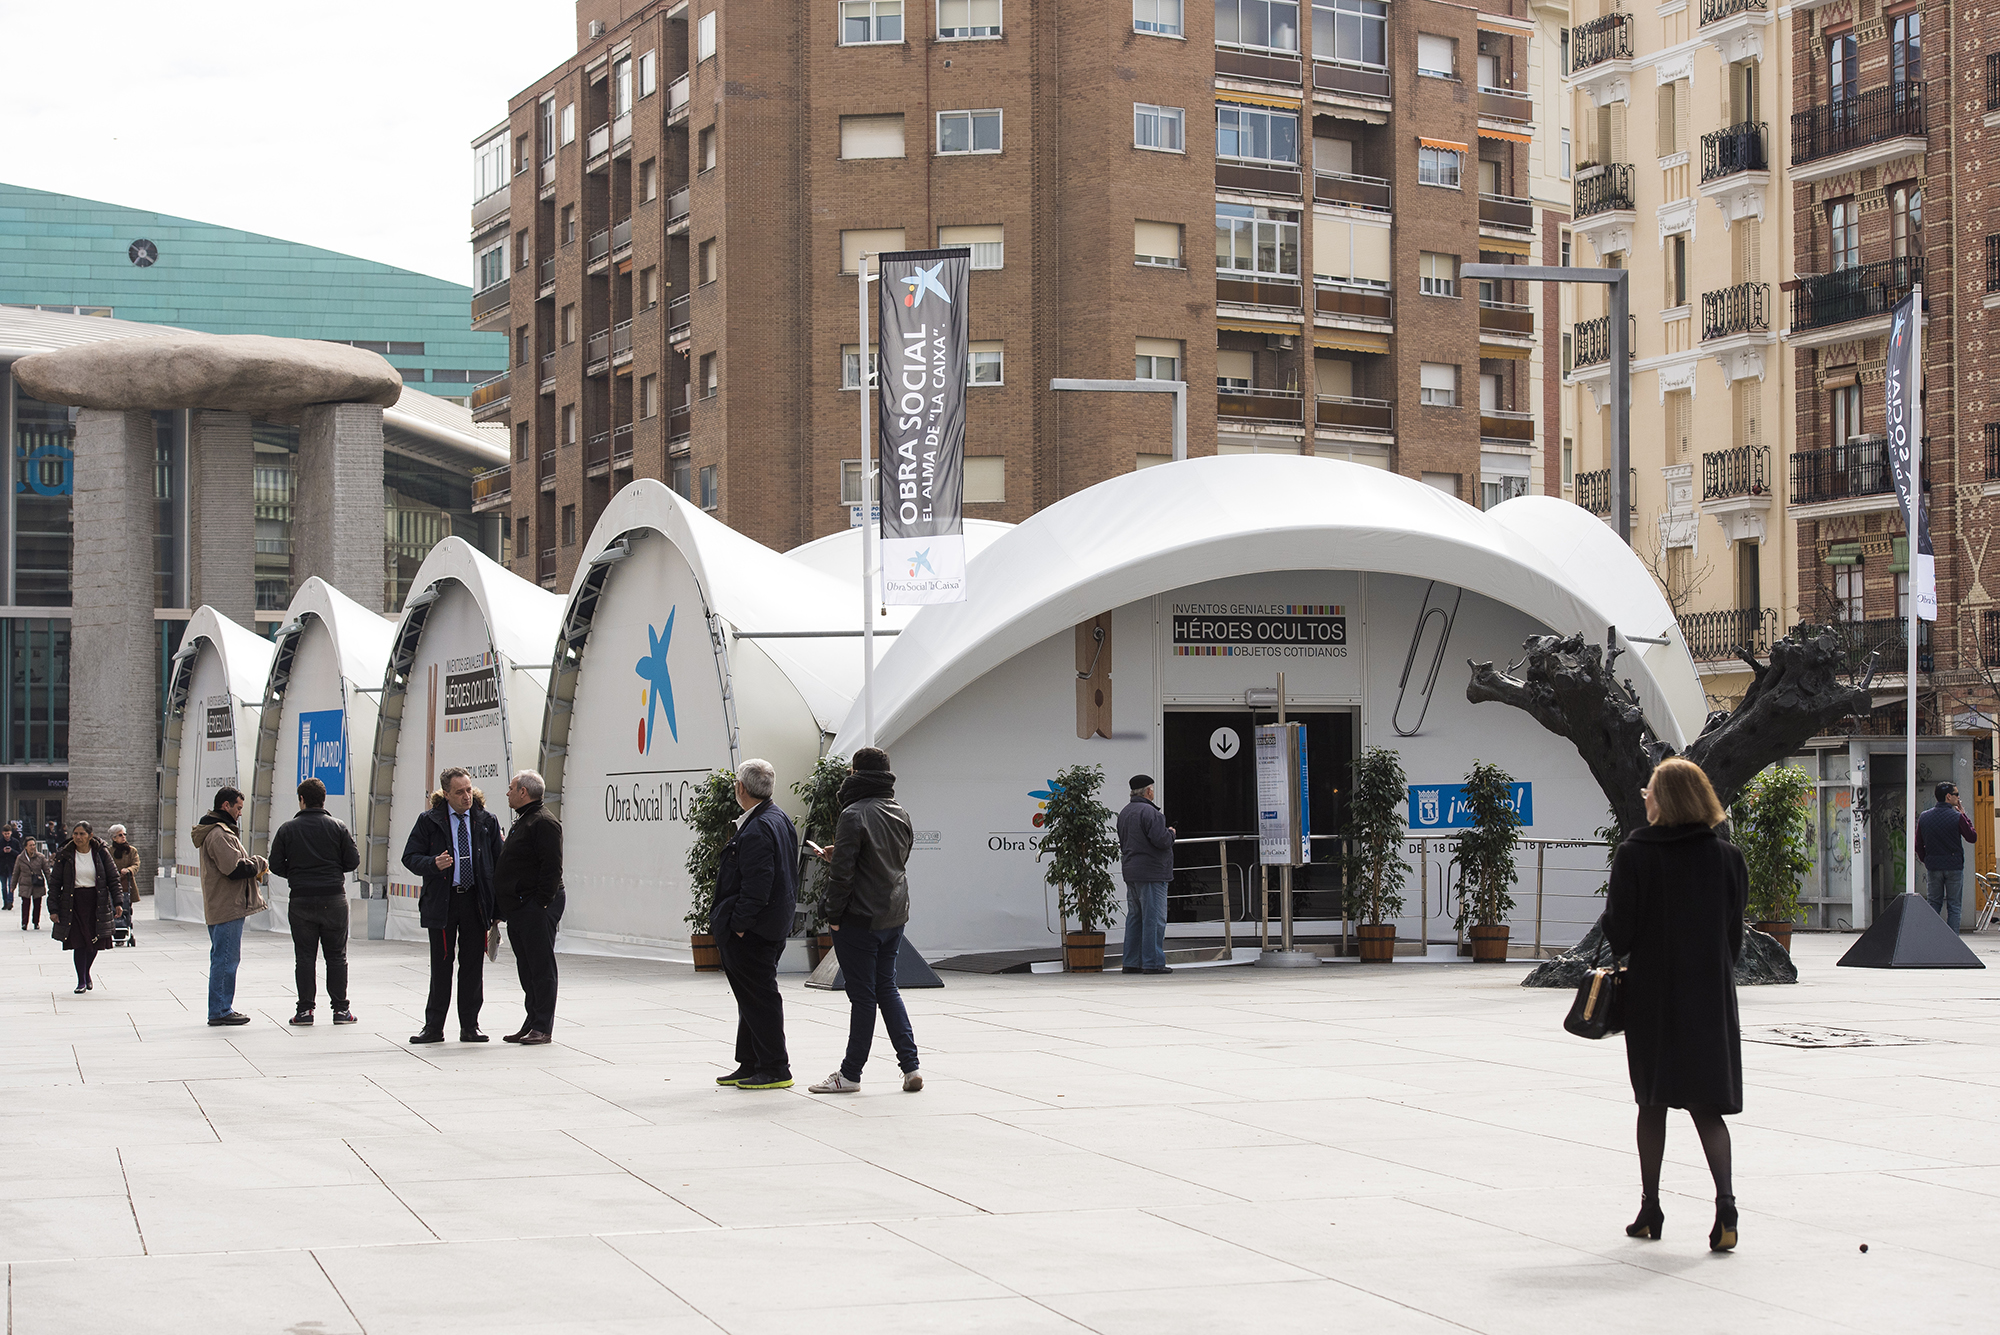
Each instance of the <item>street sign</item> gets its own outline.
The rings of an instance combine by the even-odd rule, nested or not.
[[[1307,862],[1309,815],[1307,752],[1303,724],[1258,725],[1255,739],[1258,806],[1259,860],[1262,865],[1286,866]]]

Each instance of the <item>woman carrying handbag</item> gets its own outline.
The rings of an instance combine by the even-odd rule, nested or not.
[[[1736,1246],[1738,1217],[1733,1193],[1730,1137],[1724,1117],[1742,1109],[1742,1074],[1733,964],[1741,947],[1748,874],[1743,856],[1717,831],[1727,815],[1702,769],[1686,759],[1671,758],[1658,765],[1644,794],[1649,826],[1625,835],[1613,861],[1605,923],[1611,950],[1630,959],[1620,994],[1629,1072],[1638,1109],[1637,1132],[1643,1195],[1640,1214],[1626,1230],[1629,1236],[1659,1240],[1664,1222],[1658,1191],[1669,1107],[1689,1111],[1714,1180],[1717,1214],[1709,1238],[1710,1250],[1727,1251]]]

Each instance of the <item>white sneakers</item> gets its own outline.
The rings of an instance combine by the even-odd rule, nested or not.
[[[908,1092],[917,1092],[922,1090],[924,1082],[920,1073],[915,1070],[905,1073],[903,1081],[903,1091]]]
[[[822,1094],[859,1092],[861,1085],[859,1081],[850,1080],[837,1070],[821,1081],[808,1087],[811,1093]],[[923,1078],[917,1070],[904,1073],[902,1084],[903,1092],[919,1092],[923,1087]]]

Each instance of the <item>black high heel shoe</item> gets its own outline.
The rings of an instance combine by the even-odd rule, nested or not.
[[[1663,1225],[1663,1212],[1656,1197],[1643,1197],[1641,1209],[1636,1219],[1625,1230],[1628,1237],[1656,1240],[1661,1240]]]
[[[1709,1235],[1709,1249],[1717,1252],[1734,1250],[1738,1241],[1738,1214],[1734,1196],[1722,1196],[1717,1198],[1715,1223]]]

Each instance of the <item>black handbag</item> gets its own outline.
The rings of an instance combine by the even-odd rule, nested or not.
[[[1601,938],[1598,953],[1593,959],[1593,966],[1578,985],[1575,997],[1562,1026],[1567,1032],[1586,1039],[1597,1040],[1622,1031],[1624,1022],[1621,993],[1626,973],[1624,966],[1601,967],[1597,961],[1602,956],[1603,944]]]

